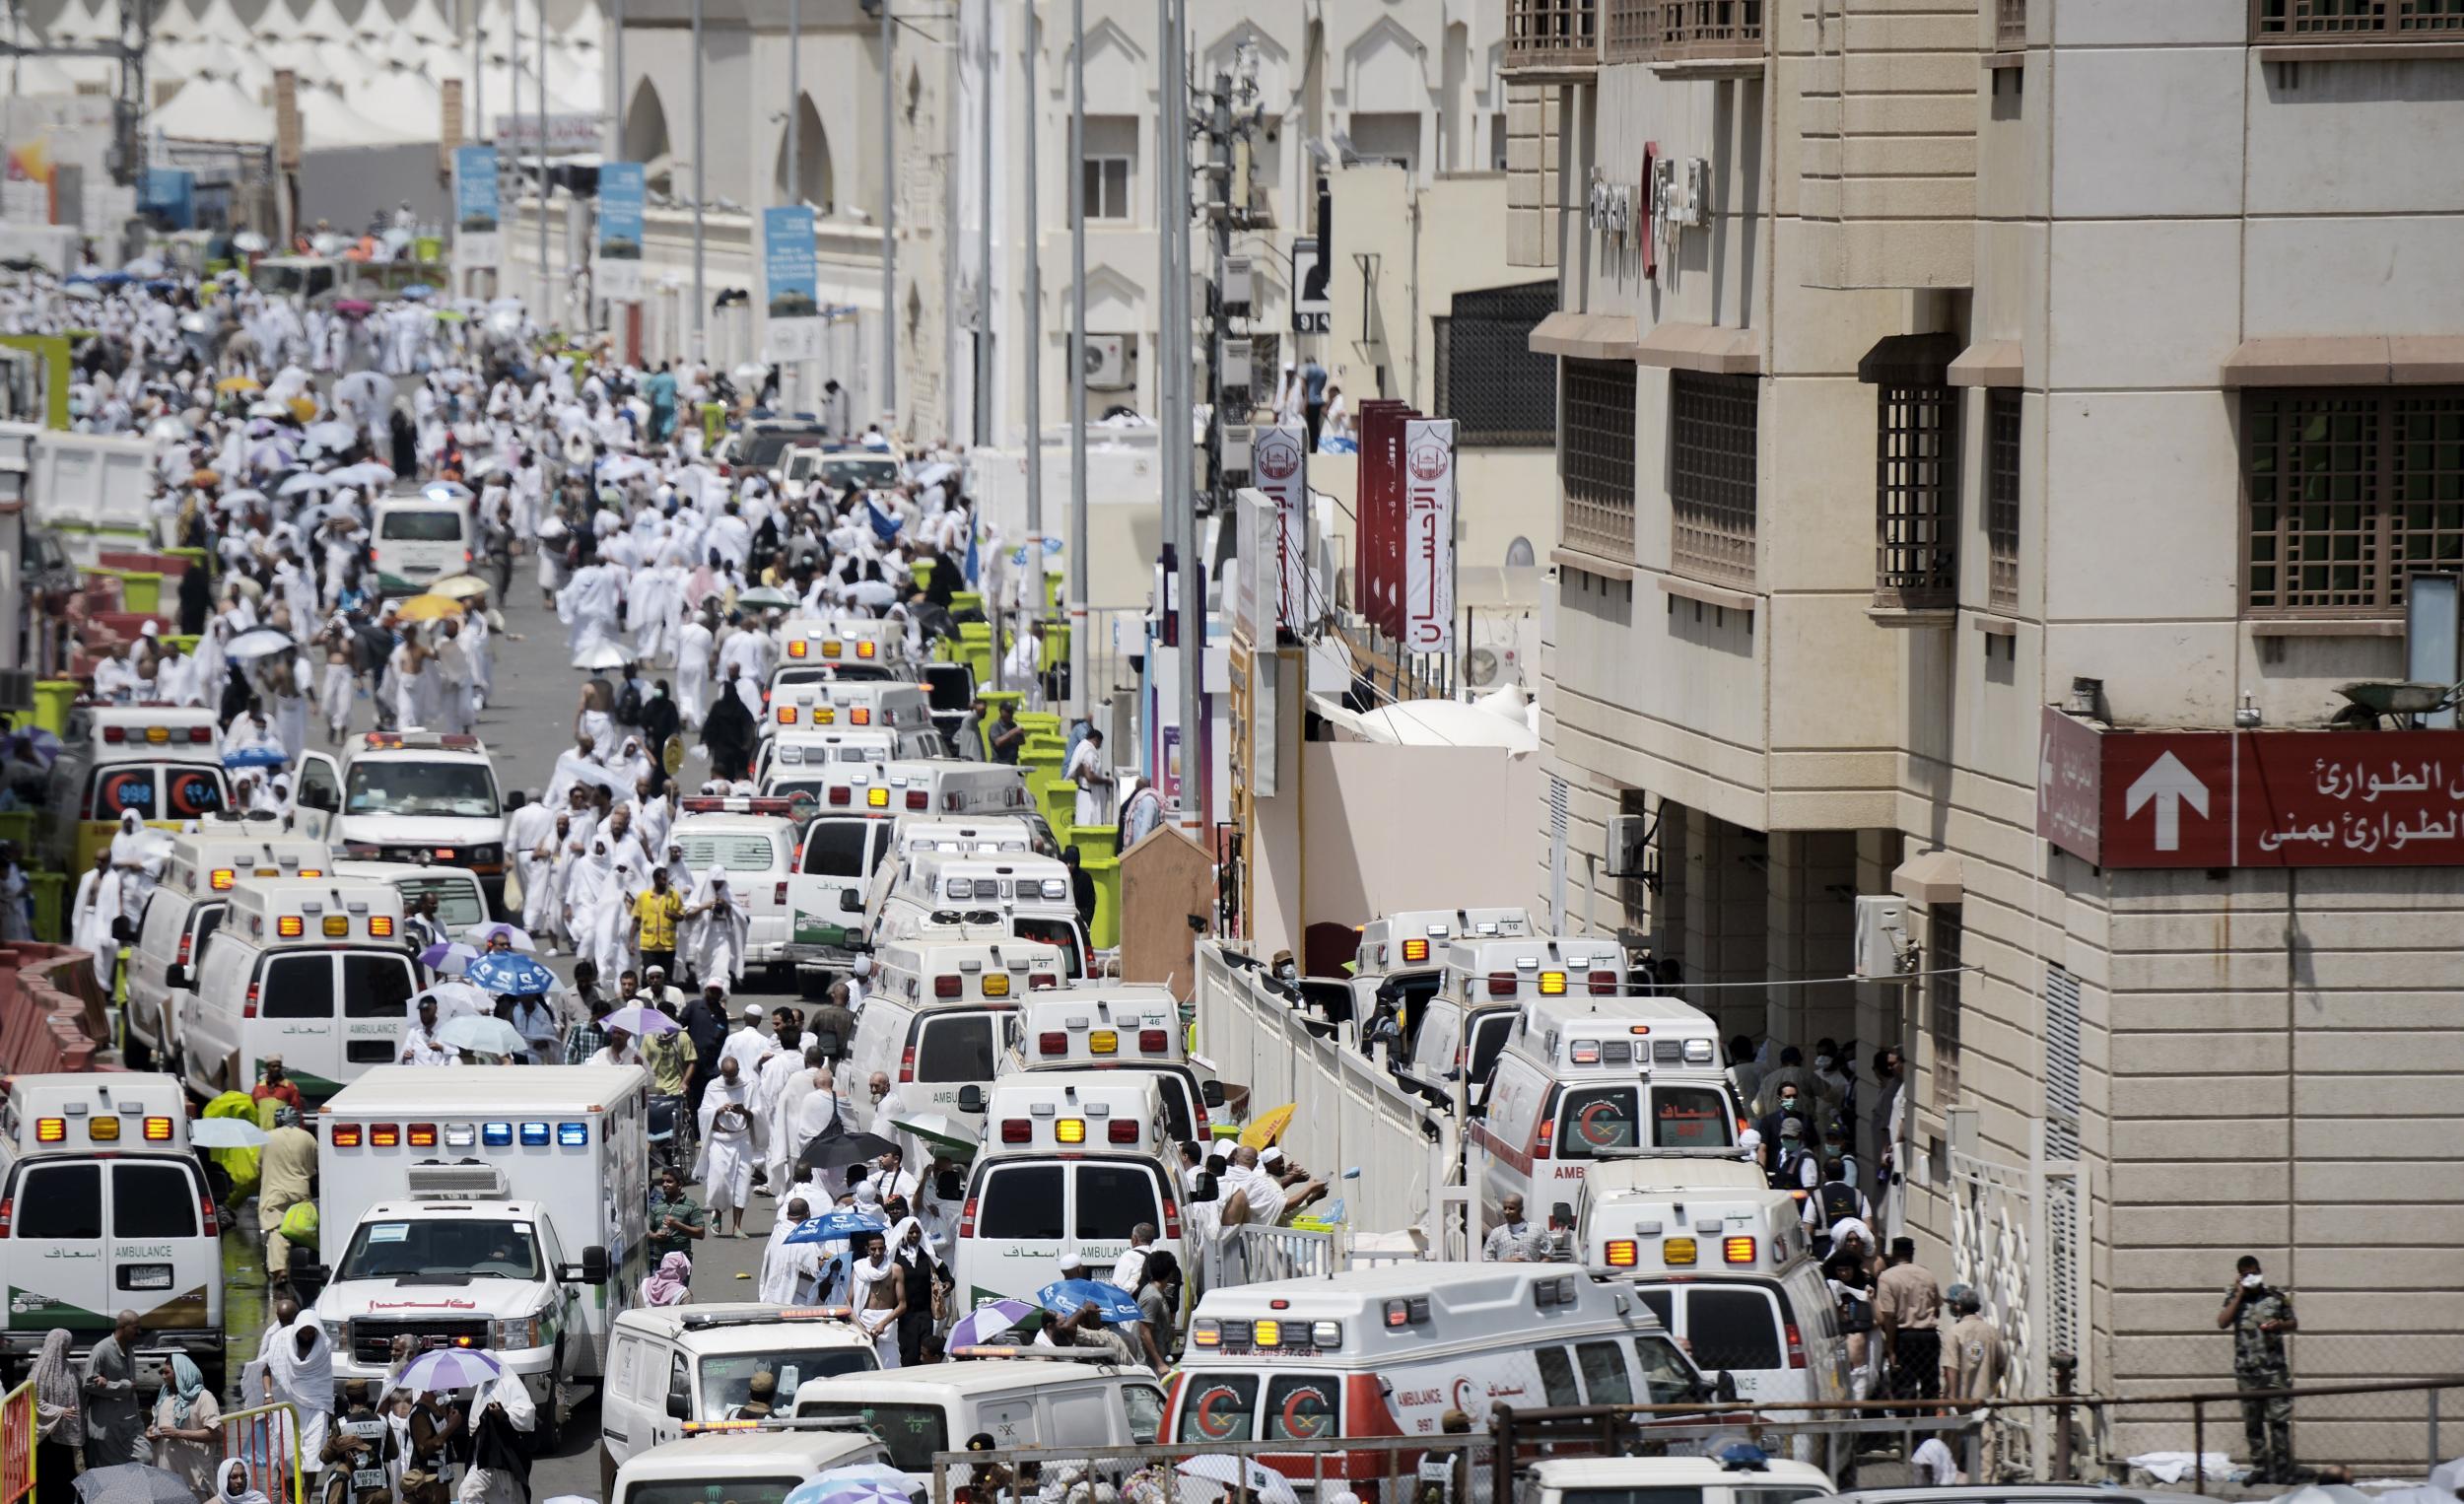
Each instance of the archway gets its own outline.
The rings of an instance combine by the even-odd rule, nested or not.
[[[788,180],[787,136],[783,127],[773,174],[773,188],[785,201],[811,203],[819,217],[828,217],[835,209],[834,171],[827,136],[810,96],[799,96],[793,126],[797,151],[796,171],[798,181],[791,185]]]
[[[641,81],[625,113],[622,133],[623,159],[645,165],[648,184],[663,192],[672,190],[665,180],[670,171],[672,150],[663,107],[654,84],[647,78]]]

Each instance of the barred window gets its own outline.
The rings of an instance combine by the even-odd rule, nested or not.
[[[1892,609],[1932,609],[1954,605],[1956,598],[1956,534],[1958,514],[1957,389],[1942,385],[1884,384],[1878,386],[1877,484],[1878,567],[1875,605]]]
[[[1529,349],[1531,330],[1558,307],[1558,287],[1554,280],[1455,295],[1449,314],[1434,318],[1436,415],[1455,420],[1459,447],[1547,447],[1555,441],[1556,357]]]
[[[2248,516],[2245,599],[2250,612],[2270,615],[2393,616],[2403,610],[2406,576],[2415,569],[2464,569],[2464,387],[2248,390],[2243,397],[2243,436]]]
[[[2254,41],[2326,39],[2407,41],[2464,38],[2464,0],[2254,0],[2252,37]]]
[[[1563,363],[1562,479],[1566,498],[1564,535],[1567,545],[1621,562],[1632,559],[1634,546],[1636,368],[1631,362],[1567,359]]]
[[[2019,557],[2020,534],[2021,393],[2014,389],[1994,388],[1987,392],[1988,445],[1986,526],[1989,566],[1988,603],[1995,608],[2016,608],[2019,597]]]
[[[1958,905],[1931,905],[1932,954],[1924,959],[1925,968],[1935,974],[1929,978],[1933,1006],[1933,1101],[1938,1110],[1955,1106],[1959,1092],[1962,1043],[1963,907]]]
[[[1757,498],[1758,378],[1745,376],[1715,376],[1679,371],[1671,374],[1670,408],[1673,563],[1677,574],[1749,587],[1755,582]]]

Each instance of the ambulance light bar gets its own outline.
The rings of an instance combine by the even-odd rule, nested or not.
[[[1756,1262],[1757,1247],[1756,1239],[1751,1236],[1730,1236],[1723,1239],[1723,1255],[1726,1262],[1732,1265],[1750,1265]]]
[[[790,814],[793,801],[788,797],[769,796],[690,796],[681,801],[680,808],[685,813],[733,813],[784,817]]]
[[[1195,1347],[1236,1350],[1271,1351],[1277,1348],[1311,1352],[1341,1348],[1343,1336],[1342,1322],[1331,1320],[1309,1321],[1263,1318],[1256,1321],[1206,1318],[1196,1321],[1192,1326],[1191,1344]],[[1414,1302],[1422,1308],[1425,1321],[1426,1298]],[[1390,1309],[1403,1302],[1389,1302]]]
[[[331,1146],[339,1148],[411,1146],[416,1148],[450,1147],[470,1147],[476,1140],[490,1147],[511,1147],[517,1136],[524,1146],[586,1146],[590,1141],[590,1128],[587,1121],[553,1123],[493,1121],[476,1126],[428,1123],[334,1123],[329,1129]]]
[[[1426,1324],[1430,1320],[1431,1310],[1429,1297],[1389,1298],[1385,1303],[1384,1315],[1385,1325],[1390,1328]]]
[[[702,1331],[792,1321],[844,1320],[852,1314],[852,1306],[833,1306],[785,1309],[777,1312],[733,1313],[689,1313],[682,1316],[681,1325],[685,1331]]]
[[[148,744],[163,745],[173,741],[176,728],[157,725],[143,728],[136,733]],[[103,740],[107,744],[118,745],[128,742],[133,728],[108,724],[103,728]],[[185,728],[181,738],[192,744],[206,744],[213,740],[211,727],[200,725]]]
[[[1424,938],[1405,938],[1403,944],[1403,959],[1407,962],[1419,963],[1427,960],[1429,952],[1429,941]]]

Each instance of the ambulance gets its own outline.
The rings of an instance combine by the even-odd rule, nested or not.
[[[166,1074],[104,1072],[21,1075],[9,1078],[0,1114],[0,1279],[6,1279],[7,1316],[0,1348],[12,1372],[23,1373],[53,1327],[67,1329],[80,1358],[108,1333],[118,1310],[134,1309],[142,1329],[132,1363],[145,1374],[174,1351],[191,1356],[219,1393],[224,1373],[224,1285],[215,1196],[189,1143],[186,1105],[179,1082]]]
[[[973,815],[1023,813],[1028,806],[1023,780],[1014,768],[946,761],[833,765],[813,775],[769,781],[772,795],[789,794],[792,808],[804,809],[794,796],[807,795],[816,802],[804,828],[796,869],[788,884],[792,921],[787,958],[802,964],[844,967],[865,940],[864,909],[873,874],[890,851],[898,822],[923,820],[938,825]],[[1029,838],[1020,826],[1017,850],[1025,850]]]
[[[336,1390],[355,1377],[382,1385],[397,1335],[420,1347],[466,1347],[489,1351],[524,1383],[548,1431],[562,1419],[556,1397],[603,1376],[615,1317],[632,1305],[648,1267],[648,1074],[638,1066],[468,1066],[446,1069],[387,1064],[334,1096],[319,1112],[319,1204],[326,1281],[313,1310],[331,1337]]]
[[[773,692],[762,729],[765,735],[791,729],[828,729],[842,727],[857,730],[880,727],[902,734],[901,756],[939,756],[944,754],[925,691],[915,682],[886,680],[861,681],[832,680],[782,685]],[[907,732],[930,739],[912,748],[905,744]]]
[[[340,855],[359,859],[459,865],[479,875],[490,904],[501,910],[506,876],[505,814],[491,757],[481,738],[471,734],[403,730],[357,734],[345,741],[339,758],[316,750],[302,753],[298,796],[302,804],[335,813],[332,838]]]
[[[773,680],[776,684],[793,668],[809,671],[803,682],[814,682],[834,672],[846,680],[905,676],[912,667],[903,624],[881,619],[794,617],[781,623],[775,633],[781,649]]]
[[[734,1417],[736,1408],[749,1401],[755,1375],[768,1372],[774,1383],[774,1404],[783,1413],[801,1383],[815,1378],[878,1370],[875,1345],[849,1323],[850,1307],[787,1308],[770,1303],[723,1302],[673,1307],[635,1307],[616,1317],[599,1407],[603,1473],[611,1478],[619,1466],[649,1449]]]
[[[1058,859],[1037,855],[987,856],[973,853],[901,855],[896,862],[884,862],[874,877],[866,905],[865,931],[875,945],[912,935],[928,926],[958,923],[999,925],[1020,938],[1058,945],[1064,951],[1064,971],[1072,981],[1093,974],[1095,956],[1074,905],[1068,868]]]
[[[1828,1284],[1814,1256],[1798,1196],[1769,1188],[1758,1167],[1745,1159],[1679,1156],[1608,1159],[1595,1166],[1569,1207],[1553,1206],[1551,1216],[1573,1224],[1582,1263],[1600,1277],[1632,1281],[1641,1298],[1700,1366],[1733,1373],[1741,1398],[1765,1405],[1788,1400],[1834,1401],[1850,1399],[1847,1350]]]
[[[1022,1349],[1016,1357],[974,1357],[980,1348],[962,1348],[943,1362],[869,1375],[806,1380],[793,1397],[797,1420],[853,1419],[887,1446],[891,1466],[907,1473],[913,1486],[930,1489],[935,1453],[961,1450],[974,1435],[991,1434],[1001,1447],[1080,1448],[1150,1445],[1156,1440],[1165,1402],[1163,1390],[1146,1369],[1086,1361],[1070,1350]]]
[[[892,1456],[880,1440],[858,1428],[810,1430],[750,1426],[698,1434],[662,1444],[634,1455],[602,1480],[602,1496],[611,1504],[780,1504],[810,1482],[843,1468],[862,1472],[887,1465]]]
[[[96,852],[108,846],[123,813],[133,812],[153,827],[181,833],[229,804],[230,785],[222,761],[215,717],[212,710],[149,703],[134,705],[78,705],[71,709],[60,754],[51,766],[39,842],[44,866],[71,874],[72,883],[93,866]]]
[[[194,963],[223,920],[235,886],[266,877],[324,877],[334,864],[328,845],[287,832],[279,824],[221,813],[200,821],[198,833],[173,840],[164,873],[139,916],[137,941],[130,949],[124,1016],[124,1052],[131,1068],[145,1069],[171,1052],[177,1031],[177,999],[191,988]]]
[[[1444,979],[1447,952],[1455,939],[1525,938],[1535,931],[1527,911],[1519,907],[1402,911],[1362,924],[1352,980],[1355,1025],[1366,1025],[1382,997],[1396,1004],[1403,1039],[1394,1058],[1399,1066],[1411,1060],[1414,1045],[1429,1014],[1429,1005]]]
[[[911,817],[899,823],[892,848],[899,854],[910,855],[933,852],[990,855],[1030,853],[1058,856],[1058,847],[1051,842],[1048,825],[1040,815],[1031,812],[1013,816],[974,818],[938,818]]]
[[[783,797],[794,793],[797,780],[815,778],[829,765],[844,763],[882,763],[906,757],[938,756],[937,751],[916,750],[915,736],[885,726],[860,728],[784,731],[761,739],[754,755],[753,778],[758,787],[771,788],[775,784]],[[814,798],[820,799],[819,785],[814,785]]]
[[[1539,993],[1523,1003],[1489,1078],[1483,1118],[1472,1127],[1472,1140],[1488,1152],[1482,1202],[1492,1225],[1507,1195],[1521,1195],[1529,1211],[1571,1198],[1594,1159],[1637,1148],[1688,1150],[1732,1148],[1745,1122],[1724,1063],[1717,1026],[1706,1014],[1677,998],[1573,991],[1543,971]]]
[[[865,1102],[869,1078],[875,1071],[891,1077],[901,1105],[911,1113],[941,1112],[972,1134],[981,1117],[958,1109],[959,1088],[992,1080],[996,1072],[1005,1015],[1029,996],[1061,987],[1065,974],[1062,954],[1052,945],[1019,941],[993,926],[936,931],[911,941],[888,944],[875,953],[875,977],[849,1048],[839,1064],[837,1087],[842,1102]]]
[[[1000,1298],[1029,1298],[1057,1277],[1062,1254],[1078,1255],[1097,1275],[1108,1274],[1130,1244],[1130,1234],[1141,1222],[1159,1228],[1157,1245],[1184,1259],[1181,1196],[1159,1082],[1149,1073],[1094,1070],[1015,1073],[960,1090],[960,1107],[984,1114],[983,1141],[969,1174],[953,1263],[962,1308]]]
[[[1620,992],[1626,964],[1622,946],[1597,936],[1474,936],[1455,938],[1444,946],[1443,978],[1425,1003],[1425,1019],[1416,1029],[1405,1074],[1431,1086],[1448,1087],[1459,1080],[1469,1102],[1477,1104],[1523,1000],[1544,992],[1612,996]]]
[[[1210,1136],[1209,1109],[1223,1106],[1223,1085],[1211,1077],[1201,1080],[1188,1060],[1178,1001],[1168,988],[1155,985],[1110,984],[1029,995],[1006,1018],[1006,1068],[1011,1071],[1117,1070],[1152,1073],[1162,1084],[1168,1133],[1173,1139],[1207,1141]]]
[[[1494,1407],[1692,1402],[1727,1397],[1725,1382],[1707,1382],[1634,1292],[1557,1264],[1403,1263],[1323,1276],[1208,1290],[1198,1303],[1166,1417],[1172,1439],[1181,1443],[1265,1442],[1435,1434],[1447,1410],[1461,1409],[1485,1431]],[[1266,1454],[1260,1459],[1304,1486],[1316,1470],[1331,1483],[1369,1484],[1397,1467],[1407,1476],[1416,1457],[1374,1453]]]
[[[200,1098],[252,1087],[266,1056],[282,1055],[291,1080],[310,1099],[328,1096],[370,1068],[396,1060],[410,999],[424,983],[421,969],[402,938],[403,906],[397,890],[382,881],[331,876],[253,879],[236,885],[222,923],[206,943],[195,970],[193,996],[181,999],[171,1066]]]
[[[791,911],[789,893],[798,838],[789,800],[739,796],[690,796],[678,801],[678,817],[667,835],[667,843],[681,848],[683,858],[696,883],[713,864],[722,868],[750,913],[744,966],[786,968]]]

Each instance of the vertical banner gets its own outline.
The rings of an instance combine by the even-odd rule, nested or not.
[[[476,144],[459,147],[454,152],[455,227],[454,256],[457,267],[465,269],[497,267],[500,263],[501,245],[498,160],[493,145]]]
[[[1306,473],[1305,430],[1297,425],[1258,428],[1253,439],[1252,469],[1258,488],[1274,507],[1274,627],[1299,634],[1314,614],[1310,604],[1306,555],[1305,511],[1309,497]]]
[[[611,162],[602,165],[599,176],[599,230],[593,273],[600,296],[612,302],[638,303],[643,295],[643,255],[645,185],[644,164]]]
[[[1353,603],[1360,616],[1374,624],[1376,618],[1377,560],[1383,546],[1380,529],[1383,521],[1376,503],[1375,471],[1378,435],[1388,400],[1373,398],[1360,402],[1358,409],[1359,455],[1356,463],[1355,500],[1356,525]]]
[[[1403,630],[1402,609],[1403,530],[1402,469],[1403,424],[1412,415],[1408,402],[1389,399],[1377,403],[1376,426],[1362,428],[1361,490],[1360,504],[1374,527],[1364,525],[1364,534],[1372,545],[1367,562],[1368,579],[1363,613],[1368,620],[1390,638],[1401,639]]]
[[[277,71],[274,76],[274,106],[276,133],[276,168],[281,171],[297,171],[301,165],[302,127],[298,104],[296,72],[286,69]]]
[[[1404,477],[1403,629],[1400,639],[1408,652],[1452,654],[1456,575],[1455,538],[1455,421],[1412,419],[1402,425]]]
[[[795,205],[765,208],[762,219],[766,321],[763,347],[766,360],[774,362],[810,360],[820,357],[824,325],[817,296],[814,216],[809,206]]]
[[[464,102],[462,81],[458,78],[446,78],[440,82],[440,171],[450,171],[453,159],[452,155],[464,142],[463,117]]]

